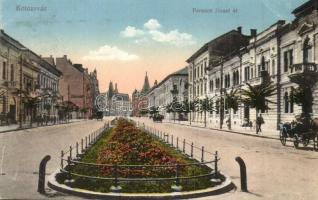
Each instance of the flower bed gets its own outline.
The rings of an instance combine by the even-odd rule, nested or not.
[[[87,176],[113,178],[117,173],[117,177],[124,178],[130,178],[133,180],[137,178],[141,180],[145,178],[175,178],[177,168],[174,166],[178,165],[178,176],[183,177],[197,176],[211,173],[211,169],[204,165],[188,165],[186,164],[199,163],[183,154],[149,134],[138,128],[133,124],[124,119],[118,119],[115,127],[106,134],[87,152],[81,160],[81,162],[97,164],[95,165],[78,163],[73,166],[69,166],[65,169],[75,174],[81,174]],[[162,181],[154,180],[146,181],[120,181],[119,184],[122,188],[122,192],[132,192],[136,193],[143,192],[149,193],[160,192],[172,192],[171,186],[176,183],[174,179],[170,179]],[[73,182],[67,184],[72,187],[101,192],[110,192],[110,187],[115,184],[113,180],[94,179],[72,175]],[[180,184],[183,188],[182,191],[188,191],[202,189],[215,186],[210,180],[211,176],[189,179],[180,179]],[[63,183],[67,177],[64,173],[57,177],[58,183]],[[116,172],[114,172],[114,165],[116,165]],[[223,179],[223,175],[218,177]],[[137,165],[145,165],[142,167]]]

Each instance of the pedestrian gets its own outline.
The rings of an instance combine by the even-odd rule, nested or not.
[[[257,117],[256,122],[256,133],[259,134],[257,133],[262,132],[261,127],[263,123],[264,125],[264,120],[262,116],[262,114],[261,114]]]

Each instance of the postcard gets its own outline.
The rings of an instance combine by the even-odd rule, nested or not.
[[[318,199],[318,71],[318,0],[312,0],[143,0],[40,0],[0,0],[0,199],[187,199],[210,200],[214,199],[231,200],[235,199],[296,200]]]

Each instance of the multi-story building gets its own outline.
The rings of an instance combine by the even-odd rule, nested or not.
[[[99,107],[100,111],[104,111],[105,115],[112,116],[130,116],[131,112],[131,104],[130,99],[128,94],[120,93],[118,90],[117,83],[115,84],[115,88],[114,90],[113,85],[112,80],[109,84],[109,89],[106,93],[102,93],[99,95],[104,97],[99,99],[104,101],[103,103],[99,101],[100,105],[98,106],[102,105],[103,108]]]
[[[182,120],[186,120],[187,118],[186,112],[182,113],[180,111],[180,115],[176,117],[176,113],[167,112],[167,106],[174,102],[178,102],[181,106],[188,98],[188,69],[189,68],[185,67],[165,77],[162,81],[157,84],[155,84],[147,94],[148,104],[148,108],[154,107],[159,110],[159,113],[164,116],[165,119],[172,119],[176,118]],[[176,108],[182,110],[183,108],[179,107],[181,108]]]
[[[88,117],[92,115],[93,103],[94,102],[93,97],[93,89],[91,83],[90,77],[88,73],[88,70],[83,68],[82,64],[74,64],[68,59],[66,55],[56,59],[56,64],[57,68],[64,74],[60,80],[59,86],[59,90],[64,102],[71,102],[78,107],[78,113],[73,113],[74,117]]]
[[[212,71],[211,73],[216,77],[213,83],[218,89],[223,87],[223,70],[220,70],[221,66],[219,63],[223,62],[226,56],[233,54],[248,44],[249,36],[243,35],[241,31],[241,27],[238,27],[237,30],[232,30],[216,38],[205,44],[189,58],[186,60],[189,64],[188,68],[189,78],[189,101],[199,101],[207,98],[209,94],[208,89],[208,70]],[[191,121],[200,123],[204,123],[204,114],[201,112],[192,112],[190,116],[191,116]]]
[[[31,117],[35,118],[38,114],[39,109],[44,100],[42,90],[44,86],[41,78],[45,76],[48,77],[48,82],[51,84],[48,87],[56,92],[58,97],[58,92],[57,88],[59,77],[61,76],[61,72],[52,65],[43,59],[41,57],[1,30],[0,35],[1,40],[0,44],[1,80],[0,82],[1,86],[1,90],[0,94],[1,98],[0,105],[1,103],[1,122],[5,121],[6,123],[23,122],[31,121]],[[27,106],[26,97],[31,98],[37,98],[36,105],[37,109],[30,109],[30,105]],[[50,95],[46,95],[47,98]]]
[[[310,0],[297,8],[292,12],[295,16],[294,20],[288,24],[281,20],[275,23],[263,31],[257,34],[256,30],[252,29],[250,37],[242,37],[242,43],[237,45],[233,44],[228,46],[237,51],[228,51],[223,54],[217,62],[210,62],[206,72],[207,76],[205,76],[200,63],[203,61],[204,67],[204,59],[208,60],[209,53],[207,47],[203,47],[188,60],[189,64],[189,81],[190,83],[189,98],[192,99],[206,95],[210,98],[214,99],[213,104],[214,110],[209,113],[207,122],[209,127],[220,127],[222,121],[228,119],[231,114],[232,124],[232,128],[238,128],[248,121],[255,125],[256,115],[255,109],[243,104],[240,105],[238,111],[232,112],[227,108],[225,102],[219,103],[224,97],[224,92],[229,92],[233,89],[243,89],[247,88],[246,83],[253,85],[260,85],[262,81],[270,81],[277,86],[277,94],[267,98],[275,103],[268,103],[269,110],[260,111],[265,122],[264,129],[269,130],[276,130],[281,122],[289,122],[295,119],[295,116],[300,114],[302,110],[300,106],[296,105],[291,97],[294,90],[299,87],[306,87],[311,89],[314,103],[311,112],[313,117],[318,117],[318,97],[317,92],[318,68],[317,64],[318,60],[318,30],[316,23],[318,20],[318,3],[314,0]],[[201,114],[194,114],[194,121],[202,122]],[[208,90],[204,89],[205,78]],[[197,62],[199,67],[195,67]],[[224,35],[218,38],[223,38]]]
[[[95,101],[97,96],[100,94],[99,86],[99,82],[97,78],[97,72],[95,68],[94,71],[89,74],[90,75],[90,79],[92,91],[92,92],[93,108],[97,109],[96,106],[96,101]]]

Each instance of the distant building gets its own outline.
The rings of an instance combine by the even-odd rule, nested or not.
[[[171,74],[170,74],[157,84],[156,84],[147,92],[148,104],[148,108],[158,108],[159,114],[163,115],[165,119],[174,119],[187,120],[187,113],[177,113],[167,112],[167,106],[171,104],[174,100],[182,105],[188,98],[188,69],[189,68],[185,67],[181,69]]]
[[[139,91],[135,89],[132,95],[132,116],[146,116],[148,111],[148,101],[147,94],[150,90],[150,86],[148,77],[147,72],[146,73],[143,86],[141,90]]]
[[[105,115],[110,116],[129,116],[131,113],[131,102],[128,94],[121,93],[118,91],[118,87],[116,82],[115,84],[115,88],[113,88],[113,82],[111,81],[110,80],[108,92],[99,94],[105,97],[104,98],[101,98],[106,101],[103,105],[107,105],[104,107],[104,111]]]
[[[59,88],[64,102],[71,102],[76,105],[78,109],[75,117],[89,117],[92,115],[94,104],[94,96],[95,88],[92,87],[90,76],[87,69],[83,68],[82,64],[74,64],[68,59],[66,55],[56,59],[56,65],[59,70],[63,72],[63,76],[60,81]]]

